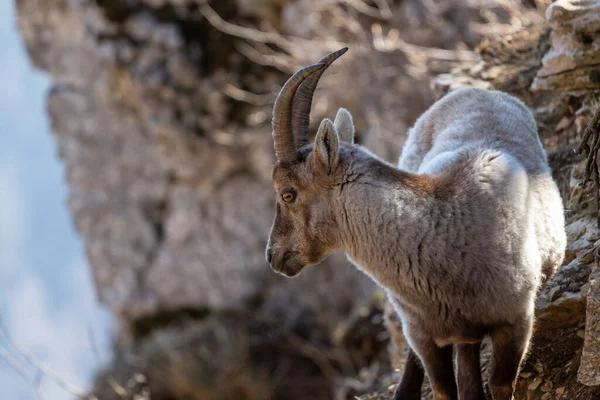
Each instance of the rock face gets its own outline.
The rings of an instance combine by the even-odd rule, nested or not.
[[[47,100],[58,151],[66,165],[74,223],[83,236],[100,300],[121,318],[122,340],[135,340],[117,352],[127,358],[144,359],[151,365],[158,359],[144,350],[159,336],[165,346],[174,345],[191,332],[210,334],[231,325],[226,312],[243,317],[235,329],[250,331],[264,318],[276,320],[271,331],[313,339],[315,330],[325,332],[323,342],[333,346],[333,334],[338,323],[373,294],[374,285],[337,255],[290,282],[271,272],[264,258],[264,247],[273,217],[273,198],[270,177],[274,156],[270,124],[272,101],[287,77],[300,66],[311,63],[330,51],[349,44],[351,51],[325,74],[313,108],[313,130],[324,116],[334,116],[338,106],[347,107],[355,117],[359,141],[391,162],[397,158],[407,127],[433,101],[428,87],[430,76],[474,55],[468,48],[481,41],[481,24],[491,23],[498,34],[517,19],[530,20],[525,9],[516,18],[500,5],[481,15],[477,3],[453,2],[448,9],[414,0],[380,3],[262,0],[223,0],[207,2],[195,0],[58,0],[54,1],[16,0],[20,29],[34,64],[50,73],[55,83]],[[156,386],[161,374],[148,369],[122,369],[116,363],[114,370],[98,377],[97,393],[126,394],[133,398],[143,395],[147,385],[154,393],[203,399],[234,393],[213,385],[191,392]],[[309,366],[316,385],[344,383],[338,375],[321,373],[322,360],[302,346],[292,355]],[[270,343],[266,365],[257,357],[248,357],[244,369],[260,383],[261,370],[282,363]],[[337,355],[332,369],[354,379],[360,364],[346,368]],[[255,348],[236,335],[229,345],[242,358],[244,346]],[[279,370],[285,383],[303,376],[294,368]],[[210,366],[195,358],[193,373],[211,375]],[[346,393],[364,393],[371,386],[342,384]],[[195,376],[183,382],[171,380],[163,385],[186,385],[197,380]],[[379,339],[366,339],[358,343],[380,343]],[[145,386],[138,374],[152,381]],[[117,376],[117,387],[107,377]]]
[[[322,307],[334,316],[373,291],[371,283],[347,266],[339,256],[291,283],[273,274],[265,260],[264,249],[273,216],[273,199],[269,172],[274,161],[269,123],[271,96],[286,76],[277,69],[255,65],[234,49],[235,41],[213,28],[199,16],[191,1],[76,1],[39,2],[18,1],[21,30],[35,63],[51,73],[55,82],[49,97],[49,108],[60,156],[66,163],[70,188],[70,205],[78,231],[82,233],[101,301],[127,321],[182,309],[244,309],[271,296],[283,296],[309,307]],[[215,5],[220,15],[240,18],[234,1],[222,1]],[[247,95],[248,91],[267,92],[253,97],[256,107],[235,99]],[[331,287],[349,288],[332,297]],[[311,297],[301,296],[310,289]]]
[[[551,48],[544,56],[542,60],[542,68],[538,71],[537,76],[532,85],[533,90],[553,90],[596,89],[600,83],[600,74],[597,69],[600,64],[600,2],[592,0],[581,1],[565,0],[560,0],[551,4],[546,10],[546,17],[552,29],[551,38]]]
[[[590,277],[589,284],[589,289],[587,295],[586,320],[586,325],[584,347],[580,367],[578,373],[578,378],[581,383],[591,386],[600,385],[600,274],[597,267]]]
[[[19,25],[33,61],[52,75],[54,80],[48,106],[60,155],[67,167],[71,207],[77,229],[82,233],[100,299],[127,322],[184,309],[237,310],[265,302],[288,309],[308,307],[326,312],[325,320],[335,320],[356,302],[369,296],[374,285],[347,266],[342,257],[335,257],[290,283],[272,273],[264,259],[264,247],[274,214],[269,171],[274,161],[269,119],[274,96],[291,72],[348,43],[353,50],[322,79],[327,94],[318,91],[313,114],[313,125],[341,105],[353,111],[361,142],[392,162],[398,155],[407,126],[432,102],[428,88],[429,72],[448,67],[450,62],[474,57],[463,44],[475,45],[481,38],[477,26],[493,20],[495,29],[506,29],[513,20],[500,5],[482,17],[475,6],[458,2],[450,9],[432,9],[415,0],[387,6],[328,4],[313,0],[252,2],[228,0],[206,3],[193,0],[90,0],[42,2],[18,0]],[[429,50],[420,46],[434,45],[449,50]]]
[[[532,90],[548,89],[573,91],[583,89],[590,89],[597,92],[600,88],[600,0],[579,1],[569,0],[560,0],[547,7],[546,17],[552,29],[551,38],[553,44],[542,60],[543,68],[539,70],[537,76],[532,85]],[[575,254],[574,259],[561,270],[561,274],[569,274],[578,268],[580,276],[590,278],[582,284],[576,279],[570,279],[569,288],[578,288],[577,292],[572,294],[573,290],[563,291],[563,285],[550,285],[550,289],[546,290],[546,299],[552,298],[553,302],[577,304],[579,297],[587,301],[585,312],[585,339],[577,377],[580,383],[590,386],[600,385],[600,318],[599,309],[600,289],[598,283],[598,250],[600,243],[595,207],[589,207],[589,200],[593,193],[587,193],[571,183],[571,211],[577,219],[569,224],[567,231],[570,236],[569,255]],[[574,175],[580,182],[584,171],[581,167],[573,169]],[[596,100],[589,105],[596,108],[600,106]],[[571,320],[575,319],[579,312],[571,312]],[[595,272],[591,265],[595,264]],[[580,266],[587,265],[587,269]]]
[[[516,95],[532,107],[545,146],[549,153],[549,161],[565,201],[568,243],[564,264],[540,292],[536,306],[536,325],[531,351],[523,366],[517,388],[516,399],[597,399],[600,395],[600,364],[598,308],[598,279],[596,251],[600,243],[592,185],[581,187],[586,162],[573,153],[580,136],[598,105],[597,95],[600,90],[600,83],[592,79],[590,72],[598,68],[596,34],[589,40],[584,39],[588,32],[597,32],[600,15],[600,1],[557,1],[547,9],[548,25],[539,25],[496,41],[484,41],[478,48],[481,58],[475,63],[469,63],[435,79],[431,86],[438,97],[454,88],[468,85],[502,90]],[[482,359],[484,377],[487,372],[489,352],[484,344]],[[396,347],[393,352],[401,355],[405,344],[401,338],[394,340]],[[389,393],[362,397],[364,399],[386,399]],[[560,47],[566,43],[574,45]],[[427,392],[423,398],[430,398]],[[587,80],[577,79],[584,76]]]
[[[598,1],[557,1],[546,10],[547,24],[536,11],[502,1],[436,2],[398,1],[238,0],[59,0],[48,2],[17,0],[19,25],[32,60],[51,74],[55,83],[47,100],[59,153],[66,165],[74,223],[83,236],[100,300],[112,309],[131,333],[119,344],[114,368],[100,375],[94,392],[101,398],[143,398],[151,390],[154,399],[289,398],[289,382],[311,381],[316,391],[298,392],[294,398],[344,398],[396,384],[398,375],[390,372],[380,351],[390,338],[398,347],[391,360],[401,369],[406,345],[392,314],[382,332],[382,304],[361,313],[339,338],[339,323],[372,295],[375,286],[337,255],[290,282],[271,273],[263,254],[274,211],[270,174],[274,158],[270,124],[272,100],[291,72],[347,44],[351,51],[325,74],[313,106],[312,128],[343,105],[354,114],[359,142],[391,162],[397,158],[407,128],[436,98],[456,87],[470,85],[509,91],[532,107],[567,207],[569,245],[564,266],[539,295],[537,334],[519,382],[517,398],[586,400],[600,397],[599,383],[600,294],[593,250],[600,242],[589,188],[579,187],[584,164],[571,150],[598,103],[600,51],[600,6]],[[282,373],[279,385],[263,374]],[[211,343],[217,351],[206,356],[203,343]],[[510,26],[527,27],[515,33]]]
[[[255,400],[286,399],[293,392],[293,398],[325,400],[330,398],[330,374],[337,373],[326,354],[332,346],[318,337],[306,337],[281,330],[273,321],[261,320],[239,314],[219,315],[214,314],[200,321],[189,321],[182,327],[172,326],[155,331],[137,343],[122,343],[118,346],[113,367],[98,377],[93,392],[97,399],[106,400],[174,399],[205,400],[240,399]],[[303,354],[309,347],[314,351],[321,353],[321,358],[312,359]],[[294,369],[293,375],[286,372],[289,367]]]

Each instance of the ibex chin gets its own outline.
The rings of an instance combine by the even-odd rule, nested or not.
[[[493,344],[493,357],[488,386],[494,400],[511,400],[521,363],[531,339],[536,292],[562,262],[566,243],[562,201],[547,162],[532,114],[521,101],[505,93],[465,87],[448,94],[424,113],[410,130],[397,167],[378,158],[354,142],[354,127],[350,113],[340,108],[334,122],[324,119],[318,129],[314,144],[309,143],[309,116],[314,88],[325,69],[348,49],[342,49],[295,73],[283,87],[275,103],[273,113],[273,136],[277,162],[272,173],[277,209],[265,255],[273,270],[292,278],[308,265],[316,264],[336,250],[343,249],[351,261],[384,289],[401,319],[405,336],[411,348],[403,378],[392,399],[419,399],[425,372],[431,384],[435,399],[484,399],[480,362],[480,344],[488,336]],[[453,361],[453,345],[456,353],[456,372]]]

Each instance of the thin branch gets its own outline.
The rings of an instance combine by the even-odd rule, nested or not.
[[[387,20],[391,19],[392,15],[388,5],[383,1],[379,1],[378,7],[374,7],[367,4],[360,0],[342,0],[341,2],[346,4],[353,8],[360,13],[370,17],[382,20]],[[384,6],[380,3],[386,4]],[[388,7],[384,8],[381,8],[386,6]]]
[[[304,49],[310,48],[315,49],[315,48],[330,51],[336,50],[347,45],[346,43],[335,40],[310,40],[294,37],[286,37],[280,34],[271,32],[266,32],[251,28],[240,26],[229,22],[223,19],[205,2],[198,6],[198,10],[203,17],[216,29],[226,34],[248,40],[266,44],[273,44],[281,48],[290,53],[304,53]]]
[[[4,328],[0,321],[0,333],[7,341],[14,348],[32,365],[47,377],[57,384],[60,387],[71,394],[81,399],[92,400],[98,400],[95,396],[86,394],[85,391],[61,379],[56,372],[35,357],[19,343],[12,339],[12,338]]]
[[[282,36],[275,33],[265,32],[254,29],[236,25],[222,19],[208,4],[204,3],[199,5],[198,9],[200,12],[212,26],[226,34],[258,42],[274,44],[283,48],[286,48],[290,46],[290,42]]]
[[[99,364],[101,363],[101,359],[100,354],[97,347],[94,333],[92,327],[88,324],[87,328],[87,332],[89,344],[97,363]]]
[[[111,376],[107,378],[107,383],[116,394],[122,397],[124,397],[128,396],[128,393],[126,389],[121,385]]]
[[[586,186],[588,182],[593,181],[595,194],[594,193],[597,224],[600,229],[600,176],[598,162],[598,153],[600,150],[600,106],[594,114],[590,122],[584,131],[579,145],[576,151],[580,154],[585,151],[587,157],[587,161],[582,182],[582,187]]]
[[[31,386],[39,400],[45,400],[43,393],[40,388],[40,380],[36,379],[36,377],[31,378],[25,370],[19,363],[16,359],[13,358],[9,352],[4,346],[0,344],[0,357],[17,373],[24,379],[29,386]]]
[[[594,114],[592,119],[584,131],[583,137],[576,151],[581,154],[585,145],[587,145],[589,138],[593,133],[598,135],[597,126],[600,121],[600,106]]]
[[[121,397],[125,397],[129,395],[128,391],[123,386],[118,383],[112,374],[108,374],[107,383],[114,392]],[[100,365],[102,361],[100,355],[93,330],[89,324],[87,330],[88,338],[91,348],[97,363]]]
[[[335,17],[331,19],[337,22],[339,27],[347,30],[354,35],[358,41],[367,42],[369,38],[366,31],[359,21],[355,15],[354,9],[350,10],[346,10],[342,7],[338,7],[331,10]],[[322,20],[319,24],[324,27]],[[328,27],[330,24],[328,20]]]
[[[259,46],[253,46],[246,42],[237,44],[236,45],[237,50],[253,62],[260,65],[273,67],[287,74],[293,73],[298,68],[295,62],[287,60],[287,56],[281,54],[277,55],[271,54],[266,54],[258,49]]]
[[[387,1],[388,0],[374,0],[378,7],[382,16],[386,19],[390,19],[394,16],[393,15],[392,11]]]
[[[343,378],[339,372],[334,368],[328,356],[324,354],[323,350],[319,349],[313,344],[297,335],[291,332],[286,332],[286,338],[292,346],[301,351],[306,356],[314,362],[321,371],[324,377],[333,382],[339,382],[343,380]]]
[[[256,106],[263,106],[267,105],[272,104],[277,94],[272,93],[268,94],[256,94],[239,88],[229,83],[224,87],[223,92],[224,94],[236,100],[250,104]]]
[[[371,27],[373,39],[373,46],[378,50],[384,52],[399,50],[403,51],[408,57],[416,55],[422,57],[432,59],[450,61],[473,61],[477,58],[474,52],[467,50],[448,50],[439,48],[425,47],[408,43],[400,38],[400,32],[396,29],[391,29],[386,36],[383,33],[383,27],[379,24],[373,24]]]

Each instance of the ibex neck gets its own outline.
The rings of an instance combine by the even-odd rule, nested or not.
[[[416,268],[422,269],[429,248],[434,245],[437,239],[436,230],[448,228],[443,220],[447,211],[443,201],[436,196],[436,187],[434,178],[412,174],[398,170],[391,166],[382,163],[375,169],[369,169],[370,176],[362,175],[348,186],[339,198],[343,203],[340,218],[341,232],[344,249],[352,260],[365,272],[381,284],[394,291],[407,289],[403,286],[413,284],[404,278]]]

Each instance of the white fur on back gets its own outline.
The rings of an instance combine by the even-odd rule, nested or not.
[[[400,169],[423,174],[438,174],[458,159],[462,153],[479,154],[478,168],[468,177],[467,184],[475,194],[487,192],[496,198],[498,208],[509,209],[520,203],[526,205],[522,220],[513,221],[515,234],[520,235],[523,243],[527,243],[530,268],[549,275],[561,262],[566,242],[562,201],[549,169],[546,156],[538,136],[535,120],[530,110],[519,100],[505,93],[474,88],[462,88],[448,94],[421,116],[410,130],[399,161]],[[506,186],[506,173],[516,176],[520,174],[524,177],[518,179],[519,185]],[[492,164],[481,161],[492,155],[495,159]],[[475,199],[472,206],[478,207]]]

